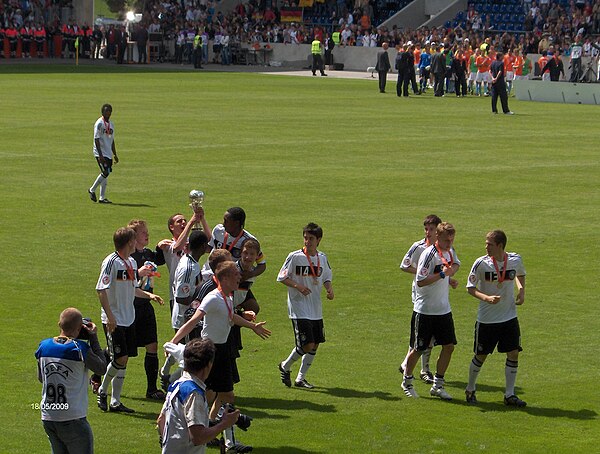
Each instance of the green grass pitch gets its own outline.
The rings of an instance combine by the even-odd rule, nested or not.
[[[102,259],[112,250],[112,232],[134,218],[147,219],[152,243],[168,236],[166,221],[173,212],[186,211],[190,189],[205,190],[207,219],[214,226],[228,207],[242,205],[248,214],[246,228],[260,239],[268,262],[267,272],[258,279],[254,289],[273,336],[266,342],[245,331],[237,404],[255,420],[249,431],[238,436],[259,453],[355,453],[595,452],[598,448],[598,353],[598,244],[595,237],[600,220],[598,107],[594,106],[527,103],[509,99],[514,117],[492,116],[488,99],[422,96],[399,100],[392,92],[380,96],[376,81],[252,74],[157,71],[103,67],[0,66],[0,230],[1,410],[0,453],[50,452],[38,412],[30,407],[41,398],[33,354],[40,340],[57,334],[57,315],[68,305],[99,321],[99,304],[94,290]],[[452,403],[429,397],[426,384],[415,384],[422,398],[414,401],[404,397],[397,368],[406,350],[411,310],[409,276],[399,272],[399,262],[411,243],[422,236],[422,218],[434,212],[457,227],[455,246],[462,264],[451,300],[459,342],[446,375]],[[500,227],[508,233],[508,250],[521,253],[527,270],[526,303],[519,308],[524,350],[520,358],[517,392],[529,405],[521,411],[503,406],[504,357],[494,353],[479,374],[478,406],[467,406],[464,399],[477,303],[463,288],[472,262],[483,253],[485,232]],[[288,354],[294,341],[285,306],[285,288],[274,279],[288,252],[301,246],[301,227],[312,220],[325,228],[321,249],[328,254],[334,273],[335,300],[323,302],[327,342],[321,346],[308,378],[318,387],[311,391],[283,387],[276,364]],[[159,452],[154,422],[161,405],[144,399],[143,356],[131,360],[124,388],[124,403],[138,411],[133,415],[101,414],[90,391],[89,415],[98,454]],[[112,103],[119,162],[109,180],[108,197],[116,203],[110,207],[91,203],[85,192],[98,173],[92,154],[92,127],[104,102]],[[160,344],[172,336],[167,308],[157,308]],[[155,292],[168,298],[166,268]]]

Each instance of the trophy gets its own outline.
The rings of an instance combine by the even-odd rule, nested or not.
[[[202,206],[203,201],[205,196],[203,191],[197,190],[193,190],[189,192],[190,208],[196,213]],[[193,227],[194,230],[198,229],[201,230],[203,229],[199,223],[195,223]]]

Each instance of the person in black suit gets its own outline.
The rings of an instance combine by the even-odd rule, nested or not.
[[[503,113],[509,115],[513,115],[508,106],[508,98],[504,73],[504,65],[502,52],[498,52],[496,55],[496,60],[491,64],[490,71],[492,78],[492,99],[491,97],[492,111],[494,114],[498,114],[497,105],[497,101],[500,97]]]
[[[398,97],[402,96],[409,97],[408,88],[411,78],[411,65],[413,65],[414,59],[409,51],[409,44],[403,46],[396,58],[395,67],[398,71],[398,77],[396,89]]]
[[[444,81],[446,69],[446,59],[445,55],[441,52],[441,48],[439,45],[436,49],[436,53],[432,56],[431,63],[431,72],[434,76],[434,96],[439,97],[443,96],[444,92]]]
[[[379,81],[379,87],[380,93],[385,93],[385,89],[387,80],[387,74],[391,68],[389,57],[387,50],[389,46],[387,42],[382,43],[382,51],[378,52],[377,57],[377,61],[375,69],[378,73]]]

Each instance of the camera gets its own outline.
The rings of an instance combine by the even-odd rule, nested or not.
[[[86,329],[82,326],[77,337],[78,339],[89,340],[90,338],[88,330]],[[82,325],[89,326],[92,322],[93,321],[89,318],[85,317],[82,320]]]
[[[236,422],[236,426],[243,431],[247,431],[251,424],[253,418],[247,415],[239,413],[240,414]],[[224,414],[234,412],[235,408],[233,404],[228,403],[224,403],[220,408],[217,415],[217,421],[221,421]]]

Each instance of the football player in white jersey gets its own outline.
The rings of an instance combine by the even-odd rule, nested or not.
[[[437,362],[433,385],[430,391],[430,395],[439,397],[444,400],[453,399],[444,388],[444,376],[450,361],[456,342],[454,324],[449,299],[449,289],[452,285],[449,281],[450,277],[454,276],[460,267],[460,262],[452,245],[455,237],[455,230],[452,224],[443,222],[436,227],[437,241],[425,249],[421,255],[417,267],[415,300],[414,307],[415,316],[411,328],[411,343],[412,349],[408,355],[406,367],[403,378],[402,388],[408,397],[417,398],[418,396],[413,386],[413,370],[421,353],[429,347],[432,338],[436,339],[435,343],[443,347]]]
[[[99,203],[111,203],[106,194],[107,179],[112,172],[113,160],[115,164],[119,162],[114,141],[114,125],[110,119],[112,112],[112,106],[109,104],[104,104],[101,109],[102,116],[94,123],[94,132],[93,153],[100,169],[100,173],[93,184],[88,190],[88,195],[93,202],[99,201]],[[98,200],[94,191],[100,186],[100,196]]]
[[[221,420],[214,425],[209,424],[209,414],[205,383],[212,368],[215,356],[215,344],[209,339],[193,339],[186,345],[183,353],[185,370],[181,378],[174,383],[170,389],[160,415],[157,421],[163,454],[205,454],[205,445],[218,436],[220,432],[232,427],[237,421],[240,416],[239,410],[224,413]]]
[[[214,249],[222,248],[228,250],[232,255],[235,261],[240,259],[243,245],[246,240],[250,238],[255,238],[253,235],[244,229],[246,215],[243,209],[239,207],[231,207],[224,213],[223,224],[218,224],[213,230],[209,245]],[[260,276],[266,269],[266,261],[261,251],[257,260],[257,265],[253,270],[245,271],[242,275],[242,280],[246,280],[250,278]],[[208,268],[208,264],[205,264],[205,268]],[[253,310],[251,307],[246,309]]]
[[[208,240],[206,235],[203,231],[195,230],[190,236],[189,248],[190,252],[182,257],[177,267],[174,278],[173,287],[174,304],[172,316],[172,325],[176,332],[185,322],[184,315],[186,310],[195,297],[196,291],[201,285],[203,281],[201,271],[201,266],[198,262],[202,255],[206,252]]]
[[[321,292],[322,287],[326,288],[327,299],[334,300],[334,294],[332,283],[332,271],[325,253],[316,250],[323,236],[322,228],[314,223],[310,223],[303,228],[304,247],[289,254],[284,263],[276,279],[288,287],[287,295],[288,315],[293,324],[296,344],[287,359],[279,363],[278,367],[282,381],[287,387],[291,387],[290,368],[297,360],[302,359],[301,365],[294,384],[298,387],[310,389],[315,387],[304,378],[308,371],[315,357],[319,344],[325,342],[322,311]]]
[[[422,253],[425,249],[436,241],[436,227],[443,221],[436,215],[433,214],[426,217],[423,222],[425,238],[414,243],[405,255],[400,265],[400,269],[404,272],[414,275],[412,285],[412,298],[413,306],[415,301],[417,265],[420,257]],[[432,345],[426,350],[422,352],[421,359],[421,365],[420,377],[426,384],[433,384],[433,374],[430,370],[429,362],[431,353]],[[406,366],[407,357],[411,350],[410,345],[408,351],[399,369],[400,373],[403,373]],[[413,311],[413,319],[415,313]]]
[[[203,320],[202,339],[211,339],[216,345],[216,354],[212,370],[206,380],[208,402],[212,402],[211,418],[216,418],[219,408],[225,403],[233,403],[235,398],[234,391],[233,362],[231,345],[227,342],[231,328],[234,323],[251,329],[260,337],[264,339],[268,338],[271,332],[263,326],[266,322],[254,322],[246,320],[235,313],[231,294],[239,286],[241,275],[236,264],[230,261],[226,261],[219,264],[215,271],[215,277],[218,287],[204,297],[194,316],[180,328],[171,343],[176,344],[194,329],[198,319]],[[229,429],[225,431],[225,446],[228,451],[235,452],[249,452],[252,448],[236,441],[232,433]]]
[[[163,305],[162,297],[139,289],[136,261],[130,256],[135,250],[136,238],[135,230],[129,228],[119,228],[113,236],[115,251],[104,259],[96,288],[101,305],[101,317],[108,344],[111,360],[98,392],[98,406],[103,411],[107,411],[132,413],[134,411],[121,404],[120,397],[124,381],[128,358],[137,356],[134,322],[135,318],[134,297],[146,298]],[[112,385],[111,403],[109,408],[107,401],[108,385]]]
[[[92,322],[83,320],[81,312],[74,308],[67,308],[61,313],[59,321],[60,332],[59,336],[41,341],[35,355],[38,362],[38,378],[43,385],[42,398],[40,405],[42,421],[54,453],[74,453],[89,454],[93,453],[93,434],[86,417],[88,408],[87,378],[88,369],[99,375],[105,374],[107,365],[97,337],[97,326]],[[84,339],[89,339],[89,343]]]
[[[515,253],[505,253],[507,238],[502,230],[494,230],[487,234],[485,244],[487,255],[478,258],[474,263],[468,278],[467,287],[468,293],[479,301],[477,320],[475,326],[474,355],[469,368],[469,380],[465,391],[467,403],[477,404],[475,392],[478,374],[488,355],[492,353],[497,346],[498,353],[506,353],[505,374],[506,384],[504,402],[507,406],[525,407],[526,403],[515,395],[515,385],[517,373],[519,352],[522,351],[520,339],[520,329],[515,306],[523,304],[525,299],[525,269],[520,255]],[[517,296],[515,299],[515,284],[518,290]]]
[[[188,238],[193,226],[197,223],[201,223],[204,231],[210,241],[211,236],[210,229],[206,221],[203,208],[199,207],[194,213],[191,219],[188,222],[183,214],[177,213],[171,216],[168,220],[168,228],[172,235],[172,239],[165,239],[160,241],[156,246],[163,252],[166,265],[169,271],[170,307],[171,313],[173,310],[173,286],[175,271],[181,258],[187,251]]]

